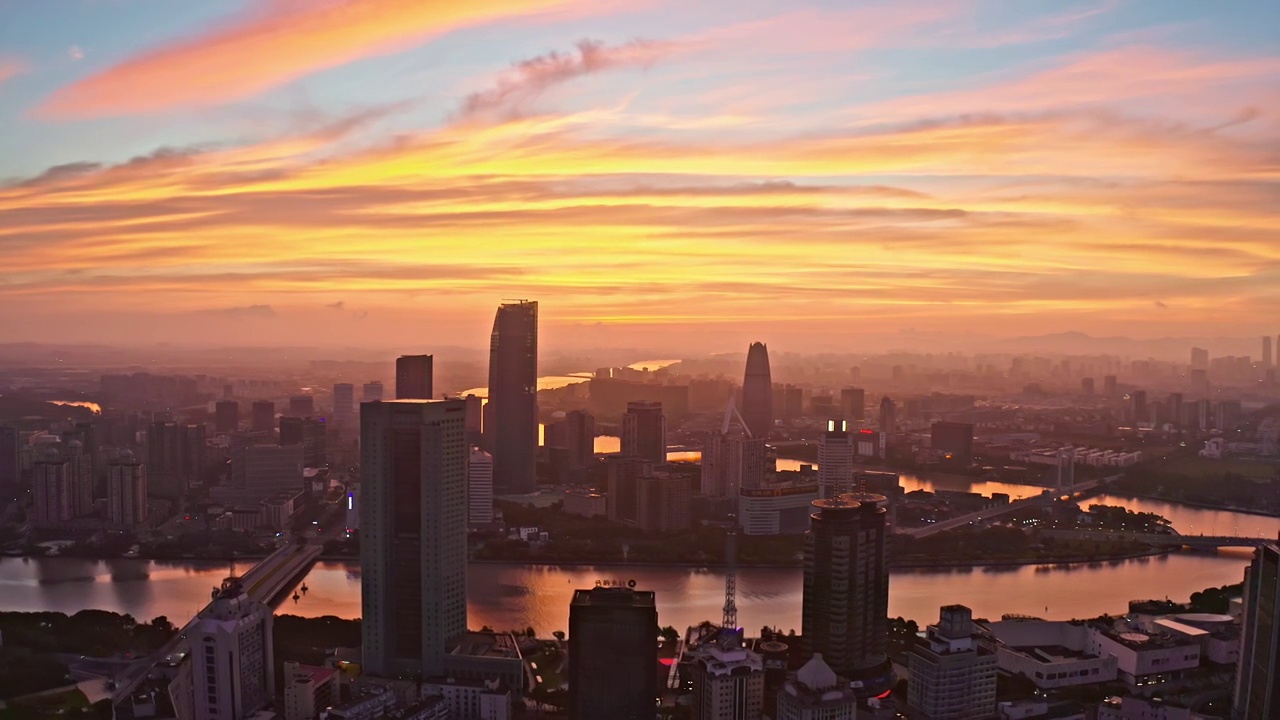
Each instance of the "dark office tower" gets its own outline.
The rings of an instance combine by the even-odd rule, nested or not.
[[[397,399],[433,399],[433,355],[427,355],[399,356],[396,362],[396,385],[395,390]]]
[[[289,415],[296,417],[307,417],[314,414],[314,400],[312,395],[296,395],[289,398],[288,407]]]
[[[1207,349],[1193,347],[1191,350],[1191,367],[1194,369],[1207,369],[1209,365],[1209,353]]]
[[[852,424],[861,424],[865,419],[865,391],[861,388],[848,387],[841,390],[841,408],[842,418]]]
[[[1095,393],[1095,387],[1094,378],[1090,377],[1086,377],[1081,379],[1081,389],[1083,394],[1091,396]]]
[[[19,432],[16,428],[0,426],[0,492],[8,493],[12,489],[16,488],[20,481]]]
[[[1117,390],[1117,377],[1114,375],[1106,375],[1104,378],[1104,394],[1108,397],[1115,397]]]
[[[239,407],[237,402],[230,400],[223,400],[217,402],[215,406],[215,429],[217,433],[224,434],[234,432],[238,430],[238,419]]]
[[[658,670],[657,647],[654,635],[658,622],[654,593],[619,587],[596,587],[589,590],[576,590],[570,605],[569,630],[569,720],[653,720],[656,716],[656,696],[658,692]]]
[[[896,405],[890,397],[884,396],[880,402],[879,417],[879,423],[881,432],[885,434],[890,434],[897,431],[896,412]]]
[[[354,385],[350,383],[338,383],[333,385],[332,392],[332,421],[339,431],[352,434],[357,430],[358,418],[355,407],[354,392]]]
[[[252,430],[256,432],[270,432],[274,430],[276,426],[275,415],[275,403],[272,401],[255,401],[252,405]]]
[[[659,463],[666,462],[666,421],[661,403],[652,401],[633,401],[628,403],[627,410],[622,419],[621,451],[624,456],[637,457],[650,462]]]
[[[176,422],[153,422],[147,429],[147,462],[149,482],[149,492],[154,495],[170,499],[178,499],[186,488],[181,473],[182,440],[180,436],[180,427]]]
[[[1184,412],[1185,414],[1184,397],[1182,393],[1172,393],[1169,397],[1167,402],[1168,416],[1169,421],[1175,429],[1181,429],[1185,424]]]
[[[327,454],[326,424],[323,419],[314,418],[282,417],[280,421],[279,434],[279,446],[300,445],[304,448],[302,454],[304,467],[319,467],[325,465]]]
[[[1135,423],[1143,423],[1152,421],[1151,412],[1147,400],[1147,394],[1145,390],[1136,390],[1131,394],[1132,408],[1132,413]]]
[[[1264,370],[1272,367],[1273,357],[1273,348],[1271,336],[1267,335],[1262,337],[1262,352],[1261,365]]]
[[[772,386],[767,348],[765,344],[757,342],[749,346],[746,363],[742,395],[742,416],[752,436],[766,438],[773,426],[773,399]]]
[[[179,434],[181,447],[180,464],[180,472],[183,477],[183,490],[196,486],[202,481],[208,458],[206,430],[206,426],[202,424],[187,424],[179,426]]]
[[[448,642],[466,631],[467,493],[467,447],[465,441],[465,403],[461,400],[398,400],[361,404],[361,441],[362,475],[360,510],[362,593],[362,637],[365,671],[377,677],[444,676]]]
[[[1270,542],[1258,548],[1251,566],[1245,572],[1243,604],[1242,636],[1238,663],[1233,716],[1237,720],[1271,720],[1280,716],[1280,543]]]
[[[805,551],[802,620],[802,649],[806,658],[818,652],[838,675],[862,685],[854,689],[862,697],[875,696],[891,688],[896,679],[886,653],[887,635],[888,570],[885,552],[886,516],[884,496],[867,493],[848,493],[835,498],[814,500],[811,528],[805,535]]]
[[[614,455],[607,458],[607,485],[606,505],[608,520],[615,522],[637,522],[639,515],[639,488],[640,478],[650,473],[653,464],[637,458]]]
[[[538,441],[537,396],[537,303],[529,301],[500,304],[496,314],[491,335],[488,407],[492,409],[486,416],[485,432],[487,443],[494,457],[494,484],[496,494],[527,494],[536,490],[535,457]]]

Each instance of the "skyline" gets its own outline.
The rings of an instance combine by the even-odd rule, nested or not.
[[[10,19],[0,30],[0,235],[0,342],[254,343],[431,343],[482,347],[489,316],[502,297],[538,298],[546,346],[740,348],[750,341],[854,349],[860,336],[909,332],[1010,337],[1071,331],[1142,338],[1276,334],[1266,321],[1280,316],[1280,242],[1276,210],[1280,7],[1240,2],[1227,15],[1192,2],[976,2],[676,4],[659,0],[485,2],[431,8],[401,0],[183,4],[123,1],[0,5]]]

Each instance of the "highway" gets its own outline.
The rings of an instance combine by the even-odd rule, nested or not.
[[[927,537],[941,532],[988,521],[1003,515],[1008,514],[1025,507],[1050,504],[1060,495],[1052,488],[1047,488],[1043,494],[1011,502],[1006,505],[1002,505],[971,513],[930,525],[906,530],[901,533],[916,538]],[[1065,493],[1076,499],[1094,491],[1113,478],[1105,478],[1101,480],[1094,480],[1078,483]]]

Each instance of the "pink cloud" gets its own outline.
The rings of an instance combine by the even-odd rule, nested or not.
[[[27,70],[25,63],[18,59],[13,57],[6,57],[0,56],[0,83],[3,83],[12,78],[23,73]]]

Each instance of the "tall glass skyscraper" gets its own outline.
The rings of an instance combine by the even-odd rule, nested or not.
[[[537,395],[537,301],[519,301],[500,305],[495,317],[491,338],[488,397],[485,427],[486,445],[494,460],[494,486],[496,494],[524,494],[536,491],[535,456],[538,440]]]
[[[742,417],[753,437],[766,438],[773,424],[772,385],[766,344],[757,342],[750,345],[747,356],[743,386]]]

